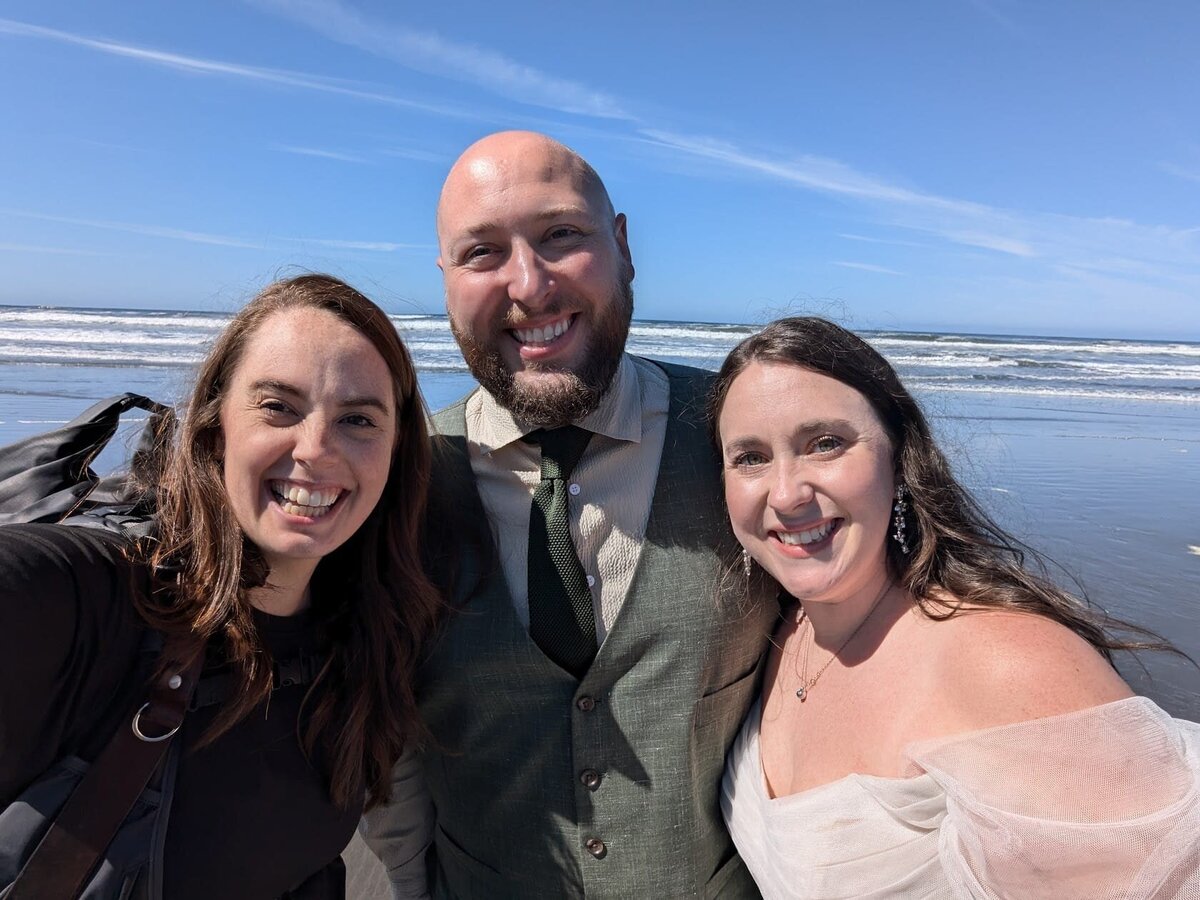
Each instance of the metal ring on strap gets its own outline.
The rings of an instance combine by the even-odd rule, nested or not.
[[[181,726],[177,725],[169,731],[160,736],[150,736],[146,735],[140,730],[139,723],[140,718],[150,705],[147,701],[139,708],[132,721],[132,731],[137,738],[145,742],[152,743],[162,742],[169,739],[174,736]]]

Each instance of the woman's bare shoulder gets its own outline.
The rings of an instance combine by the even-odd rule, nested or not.
[[[1043,616],[1015,611],[976,608],[966,609],[942,621],[929,621],[923,630],[930,644],[942,708],[956,730],[973,730],[1075,711],[1133,696],[1128,686],[1097,649],[1068,627]]]

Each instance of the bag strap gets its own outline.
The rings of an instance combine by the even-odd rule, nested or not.
[[[44,900],[50,898],[70,900],[78,895],[166,753],[172,737],[179,731],[203,664],[204,654],[196,651],[194,641],[186,638],[169,640],[163,650],[155,678],[150,687],[147,700],[133,713],[129,728],[120,727],[87,771],[10,887],[5,900]]]

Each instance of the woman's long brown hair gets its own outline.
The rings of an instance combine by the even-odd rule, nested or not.
[[[965,608],[987,607],[1023,611],[1055,620],[1078,634],[1112,662],[1112,651],[1154,649],[1184,654],[1150,631],[1115,618],[1055,585],[1048,576],[1045,558],[1003,530],[956,479],[945,456],[938,447],[921,408],[886,359],[856,334],[817,316],[779,319],[737,345],[726,359],[710,393],[709,418],[718,447],[717,422],[732,381],[753,362],[798,366],[825,375],[858,391],[868,400],[892,442],[896,477],[907,486],[910,509],[907,516],[909,553],[903,552],[895,541],[887,540],[887,562],[892,575],[906,588],[923,612],[931,618],[949,618]]]
[[[157,539],[143,549],[155,572],[169,577],[152,597],[137,598],[140,614],[154,627],[170,634],[193,635],[199,646],[215,646],[237,673],[239,684],[203,739],[206,744],[217,738],[267,698],[272,690],[272,658],[256,628],[246,592],[266,582],[267,568],[256,547],[245,538],[231,510],[224,487],[220,451],[220,407],[250,336],[278,312],[309,307],[330,312],[364,335],[381,355],[392,375],[398,432],[388,478],[380,501],[354,536],[319,563],[312,581],[313,609],[330,656],[308,692],[302,746],[310,756],[319,745],[331,760],[330,795],[339,806],[350,806],[365,788],[370,806],[388,800],[391,768],[406,744],[424,736],[414,696],[415,673],[425,642],[435,628],[444,604],[422,566],[423,527],[431,461],[425,410],[410,357],[386,313],[359,292],[332,276],[312,274],[270,284],[231,320],[203,362],[175,440],[165,439],[160,448]]]

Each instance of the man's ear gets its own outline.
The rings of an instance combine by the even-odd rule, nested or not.
[[[627,220],[624,213],[620,213],[616,215],[614,223],[614,234],[620,254],[627,264],[629,268],[629,279],[632,280],[635,274],[635,270],[633,265],[627,237]]]

